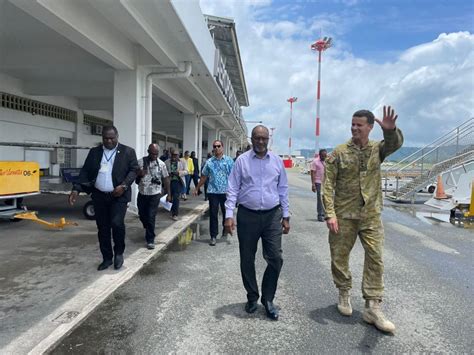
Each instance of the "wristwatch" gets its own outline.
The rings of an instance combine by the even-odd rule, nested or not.
[[[290,217],[284,217],[281,219],[288,221],[289,222],[290,221]]]
[[[125,191],[129,190],[128,189],[128,185],[124,184],[120,185],[124,190]]]

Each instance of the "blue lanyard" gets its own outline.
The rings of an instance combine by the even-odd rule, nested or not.
[[[109,162],[115,154],[116,153],[116,149],[113,149],[115,150],[111,153],[110,157],[107,157],[106,153],[105,155],[105,151],[103,151],[103,154],[107,162]]]

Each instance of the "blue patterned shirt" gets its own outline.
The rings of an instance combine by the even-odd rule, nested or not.
[[[203,169],[202,174],[208,177],[209,184],[207,192],[213,194],[226,194],[227,188],[228,178],[234,165],[234,161],[230,157],[223,155],[220,160],[213,156],[207,160]]]

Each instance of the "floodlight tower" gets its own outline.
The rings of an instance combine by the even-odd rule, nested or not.
[[[290,103],[290,114],[289,133],[289,141],[288,145],[289,149],[289,158],[291,161],[291,156],[292,138],[292,110],[293,102],[294,104],[297,100],[297,97],[291,97],[286,101]]]
[[[273,140],[274,130],[276,129],[275,127],[271,127],[270,130],[271,130],[270,137],[270,150],[272,150],[272,147],[274,139]]]
[[[310,46],[312,51],[318,51],[318,72],[317,95],[317,110],[316,117],[315,140],[315,152],[317,152],[319,148],[320,123],[320,100],[321,78],[321,64],[322,52],[332,46],[332,37],[325,37],[318,40]]]

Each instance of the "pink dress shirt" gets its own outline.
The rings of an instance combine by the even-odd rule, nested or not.
[[[320,160],[319,156],[315,158],[314,158],[311,164],[310,169],[311,171],[315,171],[315,183],[322,183],[324,180],[325,163],[324,162]]]

